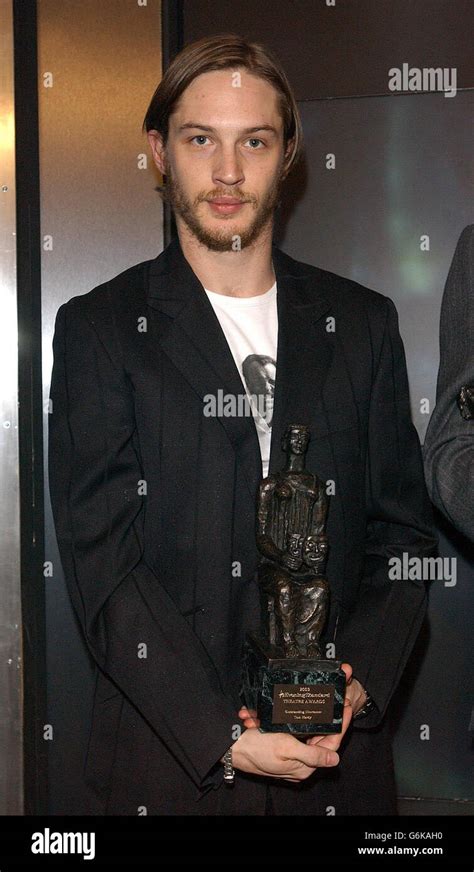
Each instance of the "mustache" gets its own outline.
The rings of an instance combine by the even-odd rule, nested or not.
[[[216,199],[221,197],[225,198],[226,197],[238,200],[241,202],[250,202],[255,204],[258,202],[258,198],[252,194],[246,194],[237,189],[228,191],[215,189],[210,192],[200,192],[195,199],[195,204],[212,199]]]

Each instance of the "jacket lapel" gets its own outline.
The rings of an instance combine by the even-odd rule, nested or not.
[[[296,262],[274,246],[273,259],[277,280],[278,340],[276,377],[269,474],[282,469],[285,459],[281,446],[281,439],[288,425],[297,423],[309,426],[313,439],[319,434],[327,432],[328,426],[324,416],[323,390],[332,359],[334,334],[327,331],[326,317],[332,312],[332,301],[329,293],[328,274],[320,271],[319,280],[315,279],[314,269],[305,271],[303,265]]]
[[[322,288],[315,287],[314,272],[301,274],[302,267],[273,245],[272,256],[277,281],[278,333],[277,361],[270,462],[270,473],[280,469],[284,460],[280,444],[286,426],[293,422],[311,425],[329,366],[332,352],[323,317],[331,308],[330,298]],[[179,242],[176,238],[150,265],[148,280],[147,303],[156,312],[161,347],[203,401],[203,408],[206,396],[244,395],[245,388],[221,327],[202,285],[184,256]],[[221,416],[217,418],[224,428],[242,465],[252,499],[255,500],[262,474],[260,450],[255,424],[251,416]]]

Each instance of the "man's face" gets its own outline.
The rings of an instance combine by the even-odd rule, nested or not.
[[[245,69],[206,72],[196,78],[183,93],[170,118],[168,140],[164,148],[158,133],[149,132],[148,136],[156,164],[167,177],[167,195],[175,213],[178,229],[186,229],[210,250],[223,251],[247,247],[258,238],[264,227],[271,226],[273,213],[278,201],[284,166],[283,122],[278,109],[277,92],[269,83],[248,73]]]

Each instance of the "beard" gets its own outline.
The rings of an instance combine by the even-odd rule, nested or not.
[[[202,191],[191,202],[177,178],[173,176],[170,167],[166,164],[166,184],[163,191],[164,199],[169,203],[175,214],[179,215],[196,239],[210,250],[220,252],[244,249],[256,241],[262,230],[272,218],[273,214],[279,203],[283,178],[281,170],[274,183],[261,200],[254,195],[246,194],[238,189],[228,191],[222,190]],[[253,215],[249,225],[237,233],[235,224],[227,229],[223,226],[219,228],[211,229],[202,222],[198,215],[198,206],[209,199],[227,195],[249,203],[253,209]],[[234,216],[226,216],[221,218],[221,222],[230,222]],[[238,238],[238,249],[234,247]]]

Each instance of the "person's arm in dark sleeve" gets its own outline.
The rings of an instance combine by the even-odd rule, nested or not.
[[[401,560],[405,551],[409,558],[429,556],[435,552],[437,541],[432,525],[432,510],[424,481],[420,442],[410,414],[408,382],[404,350],[398,327],[397,311],[392,301],[387,298],[387,319],[371,395],[368,429],[368,445],[366,463],[366,491],[367,531],[365,561],[357,597],[340,620],[336,640],[337,657],[349,663],[353,669],[353,673],[375,702],[375,708],[364,718],[354,721],[354,728],[378,725],[398,684],[420,629],[427,605],[426,582],[422,579],[391,579],[389,559],[396,556]]]
[[[474,542],[474,418],[466,420],[462,416],[456,400],[463,386],[474,386],[474,225],[469,225],[461,235],[453,259],[447,280],[441,309],[440,326],[440,363],[437,382],[436,405],[430,420],[425,439],[423,451],[427,488],[433,502],[455,528]]]
[[[90,651],[97,664],[135,706],[200,789],[211,785],[220,774],[221,767],[214,768],[233,740],[232,728],[239,720],[231,701],[223,694],[213,664],[192,629],[143,557],[143,499],[139,492],[139,483],[143,478],[136,441],[133,392],[117,360],[113,359],[83,310],[79,297],[61,306],[56,317],[49,425],[49,485],[58,544],[68,590]]]

